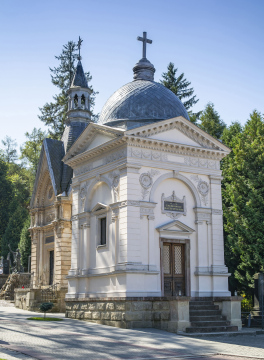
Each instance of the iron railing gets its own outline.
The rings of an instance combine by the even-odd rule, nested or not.
[[[41,289],[41,301],[44,302],[51,302],[57,298],[57,283],[56,283],[44,289]]]

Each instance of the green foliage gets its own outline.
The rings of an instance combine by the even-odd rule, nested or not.
[[[41,303],[39,309],[40,307],[40,311],[43,312],[44,312],[44,319],[46,316],[46,312],[52,309],[54,305],[52,302],[47,302],[45,303]]]
[[[5,139],[2,140],[2,144],[4,145],[4,150],[1,150],[1,157],[8,163],[15,162],[13,161],[17,160],[17,149],[16,151],[17,144],[15,140],[8,136],[6,136]]]
[[[32,132],[30,133],[26,132],[25,135],[26,136],[28,140],[23,145],[20,149],[21,153],[20,159],[24,161],[28,168],[28,180],[30,187],[30,193],[32,192],[34,184],[36,174],[38,166],[39,158],[42,146],[43,140],[47,137],[46,133],[39,129],[34,128]]]
[[[233,123],[229,128],[224,130],[223,135],[223,142],[233,150],[231,154],[222,161],[222,167],[224,179],[222,191],[223,195],[224,224],[225,238],[225,248],[226,262],[229,268],[235,274],[231,280],[231,287],[250,295],[254,284],[253,275],[261,270],[264,265],[264,185],[264,123],[263,118],[260,113],[254,111],[243,129],[238,123]]]
[[[9,217],[9,206],[10,200],[12,196],[12,184],[9,178],[8,177],[8,166],[4,161],[0,159],[0,248],[1,250],[2,238],[8,223]]]
[[[21,262],[23,267],[26,268],[28,267],[28,258],[31,253],[31,239],[29,231],[30,223],[30,217],[28,214],[28,216],[24,223],[20,236],[20,241],[18,246],[21,254]]]
[[[30,317],[32,318],[27,318],[27,320],[31,320],[42,321],[63,321],[63,319],[59,318],[48,317],[42,318],[44,317]]]
[[[8,244],[10,244],[12,250],[15,251],[18,247],[18,246],[20,239],[20,235],[24,225],[25,221],[28,216],[28,212],[27,209],[26,209],[21,206],[17,206],[15,210],[10,216],[7,227],[6,228],[4,234],[2,238],[1,249],[1,255],[5,257],[6,257],[9,252]]]
[[[161,83],[166,87],[172,91],[180,100],[182,100],[184,107],[188,110],[200,100],[196,99],[196,95],[193,96],[194,92],[194,89],[189,87],[192,84],[184,78],[184,73],[182,73],[178,76],[177,74],[178,68],[175,68],[173,63],[171,62],[170,62],[167,68],[167,72],[164,72],[162,75],[163,80],[161,80]]]
[[[226,124],[221,120],[219,115],[217,111],[214,108],[214,104],[209,102],[206,106],[205,109],[200,117],[199,127],[217,139],[221,139],[221,137],[225,128],[226,128]]]
[[[241,311],[244,312],[250,312],[253,308],[253,302],[252,297],[246,297],[245,295],[241,295],[243,296],[243,300],[241,302]]]
[[[70,87],[75,72],[76,66],[76,62],[78,54],[78,50],[77,43],[70,41],[65,45],[63,45],[62,53],[58,56],[54,56],[59,62],[59,66],[52,69],[50,67],[51,75],[51,80],[53,84],[59,88],[61,92],[53,97],[54,101],[46,104],[40,109],[41,115],[39,116],[40,120],[44,122],[49,128],[49,133],[50,137],[56,139],[60,139],[63,133],[66,117],[66,113],[68,109],[68,100],[67,91]],[[93,91],[91,98],[91,110],[94,104],[95,96],[98,93]],[[85,73],[88,83],[92,78],[89,72]],[[90,86],[91,90],[93,88]]]

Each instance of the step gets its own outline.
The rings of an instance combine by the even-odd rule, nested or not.
[[[190,311],[199,310],[219,310],[219,306],[217,305],[192,305],[190,306],[189,307]]]
[[[216,326],[198,327],[192,327],[186,328],[186,333],[202,333],[219,332],[225,332],[238,331],[238,327],[229,325],[230,326]]]
[[[215,304],[211,301],[190,301],[189,304],[190,306],[195,305],[213,305]]]
[[[222,321],[226,320],[226,317],[221,315],[204,316],[197,316],[194,315],[190,316],[190,321]]]
[[[195,311],[191,310],[190,311],[190,316],[205,316],[220,315],[221,317],[221,310],[193,310]]]
[[[194,327],[211,327],[224,326],[228,326],[230,325],[230,321],[220,320],[216,321],[191,321],[191,326]]]

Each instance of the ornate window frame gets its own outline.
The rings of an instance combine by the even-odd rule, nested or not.
[[[109,245],[109,228],[111,223],[111,219],[109,219],[110,215],[109,206],[106,205],[98,202],[92,210],[90,215],[95,216],[96,222],[95,220],[96,225],[95,226],[96,234],[95,238],[96,244],[96,248],[97,250],[104,249],[108,249]],[[101,221],[100,221],[102,218],[106,218],[106,242],[105,244],[101,244]]]

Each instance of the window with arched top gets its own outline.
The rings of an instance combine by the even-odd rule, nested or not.
[[[77,93],[74,97],[74,107],[77,108],[78,106],[78,98]]]
[[[81,99],[81,105],[84,110],[85,107],[85,98],[84,94],[82,94]]]

